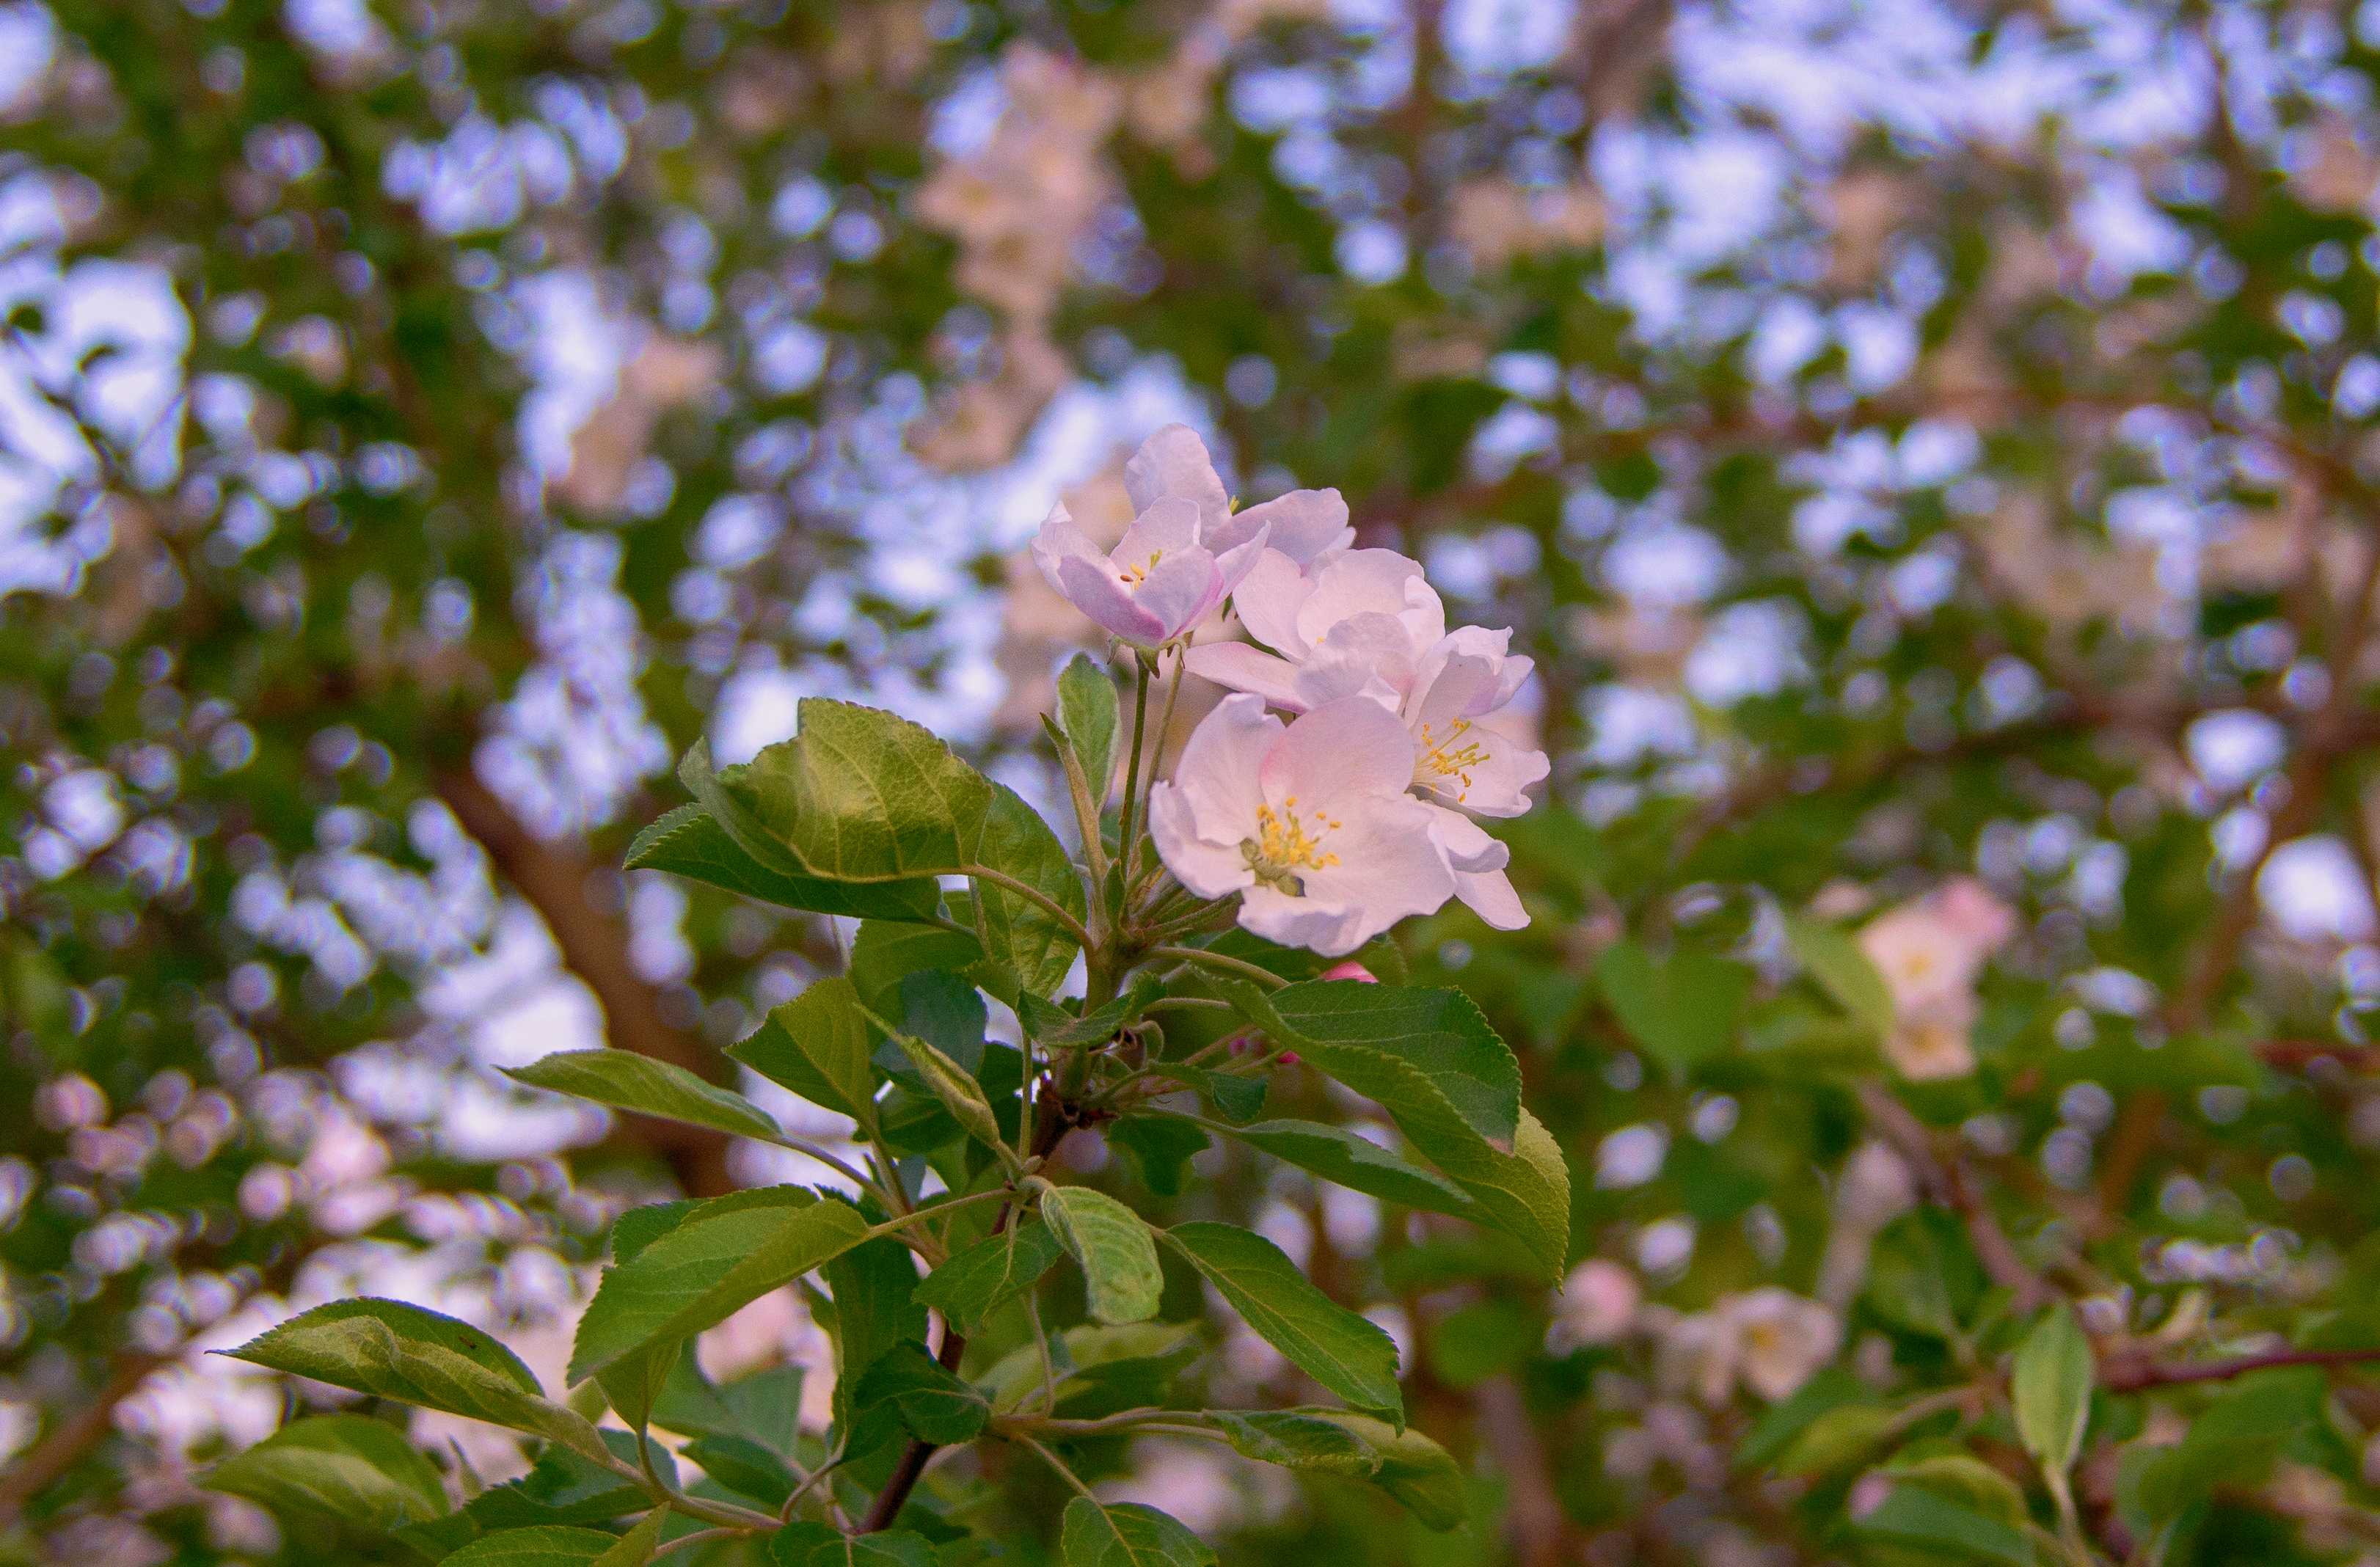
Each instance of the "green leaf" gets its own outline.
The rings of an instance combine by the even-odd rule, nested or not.
[[[1199,1350],[1199,1328],[1194,1323],[1145,1322],[1111,1327],[1090,1323],[1050,1335],[1051,1367],[1061,1401],[1103,1379],[1099,1374],[1119,1368],[1163,1368],[1169,1375],[1186,1364]],[[1038,1394],[1043,1381],[1038,1347],[1029,1342],[1003,1356],[978,1382],[997,1414],[1011,1411],[1029,1393]]]
[[[487,1534],[445,1558],[446,1567],[582,1567],[598,1562],[624,1542],[623,1537],[590,1528],[546,1525]]]
[[[1848,1404],[1867,1403],[1874,1395],[1870,1388],[1852,1374],[1837,1367],[1823,1368],[1786,1399],[1769,1407],[1737,1444],[1731,1464],[1739,1473],[1770,1465],[1812,1423],[1830,1411]]]
[[[833,1298],[837,1379],[833,1395],[835,1418],[847,1430],[852,1425],[852,1397],[868,1369],[898,1342],[922,1339],[929,1326],[926,1307],[913,1297],[919,1281],[913,1255],[901,1241],[887,1235],[854,1248],[828,1266],[823,1273]]]
[[[1116,747],[1119,732],[1119,698],[1115,682],[1108,672],[1099,667],[1087,654],[1077,653],[1057,678],[1057,723],[1087,783],[1094,806],[1103,804],[1116,770]]]
[[[1381,1464],[1370,1481],[1405,1507],[1427,1527],[1441,1532],[1460,1526],[1467,1518],[1467,1491],[1463,1473],[1451,1454],[1430,1439],[1412,1429],[1399,1429],[1360,1414],[1318,1409],[1304,1412],[1343,1427],[1380,1457]]]
[[[1897,1484],[1915,1487],[1973,1512],[2019,1528],[2029,1520],[2024,1491],[2001,1472],[1967,1452],[1944,1453],[1907,1462],[1898,1461],[1878,1472]]]
[[[1366,1478],[1378,1473],[1383,1457],[1344,1426],[1310,1412],[1299,1410],[1242,1413],[1218,1410],[1207,1415],[1236,1452],[1251,1459],[1293,1469],[1307,1469]]]
[[[662,1530],[670,1515],[667,1507],[654,1508],[643,1519],[594,1561],[592,1567],[643,1567],[651,1559],[659,1546]]]
[[[275,1510],[297,1510],[325,1513],[382,1533],[441,1517],[449,1512],[448,1499],[435,1469],[397,1428],[362,1415],[340,1415],[301,1419],[209,1469],[200,1482],[204,1488],[240,1497]]]
[[[1293,986],[1269,996],[1252,986],[1223,979],[1214,984],[1241,1012],[1319,1069],[1386,1108],[1414,1148],[1480,1205],[1481,1216],[1521,1241],[1548,1281],[1559,1278],[1567,1260],[1571,1233],[1569,1174],[1556,1143],[1527,1110],[1516,1106],[1509,1152],[1497,1147],[1460,1108],[1457,1094],[1476,1105],[1502,1101],[1503,1089],[1461,1082],[1462,1071],[1476,1064],[1499,1079],[1507,1066],[1517,1096],[1517,1063],[1482,1021],[1471,1028],[1477,1010],[1451,991],[1461,1007],[1447,1002],[1446,1013],[1460,1050],[1425,1049],[1393,1039],[1379,1047],[1317,1038],[1305,1030],[1318,1015],[1310,1003],[1292,1021],[1272,1003],[1295,992],[1386,990],[1352,982]],[[1357,1011],[1333,1020],[1339,1027],[1365,1015]],[[1490,1067],[1500,1055],[1504,1067]]]
[[[1960,1334],[1962,1310],[1973,1306],[1983,1288],[1980,1268],[1961,1224],[1950,1214],[1929,1206],[1902,1216],[1878,1234],[1871,1254],[1866,1297],[1871,1307],[1888,1323],[1949,1342]]]
[[[1225,1122],[1235,1125],[1253,1121],[1262,1111],[1269,1093],[1269,1076],[1237,1076],[1180,1063],[1151,1063],[1150,1069],[1160,1075],[1204,1092]]]
[[[2271,1369],[2242,1377],[2193,1419],[2181,1443],[2154,1455],[2140,1476],[2138,1496],[2149,1518],[2160,1521],[2177,1514],[2219,1488],[2249,1492],[2265,1484],[2277,1458],[2289,1443],[2327,1427],[2328,1381],[2320,1368]]]
[[[2095,1368],[2091,1347],[2070,1306],[2060,1301],[2032,1331],[2014,1355],[2010,1391],[2019,1435],[2027,1452],[2047,1469],[2063,1475],[2079,1453],[2089,1415]]]
[[[486,1488],[468,1504],[463,1512],[481,1530],[492,1531],[552,1524],[589,1524],[608,1521],[650,1505],[642,1486],[566,1448],[548,1445],[527,1476]],[[638,1465],[639,1456],[634,1433],[607,1428],[599,1432],[613,1457],[633,1467]],[[652,1449],[657,1470],[666,1483],[675,1484],[675,1465],[665,1448]]]
[[[1160,1511],[1138,1504],[1102,1504],[1080,1495],[1068,1504],[1062,1520],[1062,1547],[1064,1567],[1214,1567],[1215,1552],[1187,1528]]]
[[[360,1297],[317,1307],[227,1353],[229,1357],[358,1391],[488,1422],[547,1438],[603,1463],[611,1454],[591,1425],[573,1411],[545,1399],[535,1379],[518,1358],[483,1331],[441,1314],[392,1301]]]
[[[774,1511],[791,1495],[797,1481],[783,1457],[752,1439],[733,1433],[711,1433],[687,1442],[682,1452],[712,1480]]]
[[[774,1119],[737,1093],[710,1084],[682,1068],[627,1051],[593,1049],[555,1053],[521,1068],[502,1068],[505,1075],[527,1085],[633,1111],[710,1128],[740,1136],[773,1141],[782,1132]]]
[[[727,1055],[813,1103],[851,1117],[864,1126],[874,1124],[876,1082],[869,1062],[868,1028],[859,995],[849,978],[832,977],[816,980],[794,999],[772,1009],[757,1032],[727,1050]]]
[[[1406,1207],[1482,1221],[1480,1207],[1445,1177],[1414,1164],[1346,1128],[1303,1121],[1270,1121],[1234,1129],[1233,1135],[1260,1150],[1336,1184]]]
[[[976,984],[956,972],[929,968],[905,976],[898,987],[898,1019],[905,1030],[933,1044],[970,1075],[979,1075],[986,1044],[988,1008]]]
[[[1039,1212],[1051,1232],[1081,1267],[1087,1279],[1089,1312],[1097,1320],[1112,1325],[1140,1322],[1155,1316],[1164,1282],[1149,1229],[1137,1214],[1112,1197],[1090,1188],[1043,1186]]]
[[[722,823],[698,803],[677,807],[644,828],[631,844],[623,869],[664,871],[781,907],[834,916],[916,920],[933,916],[940,908],[940,885],[930,879],[866,884],[828,881],[767,866],[739,846]]]
[[[983,1428],[990,1412],[984,1395],[941,1366],[919,1341],[906,1339],[893,1345],[871,1366],[861,1380],[853,1403],[856,1426],[865,1430],[875,1418],[907,1430],[910,1435],[936,1445],[953,1445],[973,1439]],[[855,1439],[854,1451],[868,1451],[876,1443]]]
[[[1145,1185],[1156,1196],[1179,1197],[1192,1159],[1211,1146],[1207,1133],[1192,1121],[1164,1113],[1146,1112],[1124,1117],[1104,1127],[1103,1136],[1109,1146],[1125,1155]]]
[[[1396,1345],[1381,1329],[1339,1305],[1313,1284],[1274,1244],[1253,1232],[1217,1222],[1192,1221],[1160,1233],[1263,1338],[1322,1386],[1360,1410],[1382,1413],[1402,1426]]]
[[[1007,1153],[994,1111],[975,1076],[930,1041],[912,1034],[898,1033],[892,1036],[935,1097],[967,1134],[996,1151]]]
[[[826,1524],[806,1520],[789,1523],[779,1529],[769,1539],[768,1560],[775,1567],[807,1567],[812,1552],[825,1546],[839,1544],[843,1537],[840,1531]]]
[[[1917,1485],[1899,1485],[1854,1526],[1861,1534],[1932,1554],[2006,1563],[2012,1567],[2033,1567],[2034,1559],[2030,1537],[2010,1523],[1973,1511]]]
[[[953,874],[978,877],[977,931],[989,956],[1014,968],[1026,989],[1046,993],[1062,980],[1077,949],[1062,925],[1035,903],[982,878],[988,869],[1032,887],[1080,923],[1087,906],[1082,883],[1053,833],[1020,797],[970,768],[933,734],[890,712],[815,698],[801,702],[795,736],[762,750],[750,764],[720,771],[717,784],[787,849],[808,873],[833,880],[866,882]]]
[[[650,1354],[670,1348],[724,1319],[748,1302],[824,1264],[857,1244],[868,1227],[849,1205],[796,1187],[779,1187],[710,1204],[605,1273],[577,1329],[568,1376],[574,1385],[632,1354]]]
[[[1406,989],[1343,980],[1297,983],[1271,994],[1271,1012],[1308,1047],[1352,1045],[1388,1054],[1425,1075],[1478,1137],[1503,1152],[1512,1152],[1521,1102],[1521,1075],[1517,1059],[1466,995],[1448,989]]]
[[[1787,914],[1784,924],[1790,944],[1801,963],[1838,1003],[1881,1039],[1890,1035],[1896,1025],[1896,1010],[1883,977],[1852,937],[1837,925]]]
[[[1901,1417],[1892,1410],[1870,1403],[1844,1403],[1826,1410],[1811,1418],[1784,1450],[1777,1467],[1789,1476],[1816,1475],[1840,1468],[1867,1454],[1901,1427]]]
[[[807,1557],[806,1567],[939,1567],[941,1557],[931,1541],[919,1533],[904,1530],[884,1530],[871,1534],[842,1537],[815,1546]]]
[[[1126,993],[1079,1017],[1058,1004],[1028,993],[1020,999],[1018,1013],[1027,1033],[1037,1041],[1050,1048],[1071,1048],[1106,1043],[1125,1024],[1141,1014],[1163,990],[1160,982],[1145,979]]]
[[[1750,973],[1740,966],[1706,954],[1682,951],[1658,966],[1640,945],[1624,940],[1606,949],[1596,965],[1596,976],[1604,997],[1629,1034],[1651,1055],[1681,1077],[1691,1066],[1725,1051],[1732,1039],[1740,1012],[1750,989]]]
[[[940,1312],[964,1333],[973,1335],[992,1310],[1028,1289],[1065,1250],[1054,1232],[1045,1223],[1030,1221],[982,1240],[952,1257],[916,1287],[915,1300]]]
[[[938,926],[880,920],[863,921],[853,941],[848,971],[850,979],[864,1005],[881,1011],[888,1005],[887,997],[907,975],[924,970],[938,969],[971,974],[989,962],[981,942],[970,932],[950,930]]]

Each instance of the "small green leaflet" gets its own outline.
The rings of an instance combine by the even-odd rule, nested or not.
[[[1463,1475],[1451,1454],[1433,1440],[1412,1429],[1400,1429],[1360,1414],[1315,1408],[1303,1413],[1341,1426],[1379,1456],[1382,1464],[1370,1481],[1405,1507],[1427,1527],[1442,1532],[1459,1526],[1467,1517],[1467,1499]]]
[[[976,1078],[951,1057],[928,1040],[907,1033],[897,1033],[893,1037],[933,1094],[967,1134],[997,1152],[1007,1153],[993,1110]]]
[[[1113,1038],[1118,1028],[1143,1010],[1162,992],[1161,983],[1145,979],[1126,993],[1079,1017],[1058,1004],[1029,993],[1021,997],[1017,1010],[1027,1032],[1038,1042],[1056,1049],[1101,1044]]]
[[[1186,1527],[1161,1512],[1138,1504],[1102,1504],[1080,1495],[1068,1504],[1063,1519],[1061,1545],[1065,1567],[1214,1567],[1215,1552]]]
[[[623,869],[662,870],[778,906],[815,913],[857,917],[925,918],[936,913],[940,903],[939,884],[929,879],[878,883],[856,883],[827,881],[765,865],[743,850],[722,824],[699,803],[678,807],[649,825],[632,841]]]
[[[555,1053],[522,1068],[502,1068],[505,1075],[528,1086],[566,1094],[625,1110],[711,1128],[735,1136],[773,1142],[782,1133],[774,1119],[740,1095],[708,1083],[685,1069],[626,1051],[597,1049]]]
[[[903,1243],[888,1234],[855,1247],[827,1266],[822,1272],[833,1298],[833,1336],[836,1351],[836,1382],[833,1393],[835,1418],[848,1428],[852,1421],[851,1402],[866,1371],[898,1341],[923,1339],[928,1324],[927,1309],[913,1299],[918,1281],[915,1258]]]
[[[671,1346],[722,1320],[747,1303],[817,1268],[859,1242],[868,1226],[856,1211],[839,1200],[820,1200],[798,1188],[775,1188],[785,1196],[779,1205],[739,1209],[695,1219],[642,1247],[629,1261],[607,1270],[578,1327],[569,1375],[574,1385],[633,1353]]]
[[[1065,1250],[1054,1231],[1042,1222],[1028,1221],[985,1239],[951,1257],[916,1287],[914,1299],[941,1312],[964,1333],[974,1334],[989,1313],[1031,1286]]]
[[[444,1559],[446,1567],[584,1567],[601,1561],[605,1567],[637,1567],[651,1554],[650,1545],[641,1556],[607,1558],[627,1539],[590,1528],[546,1525],[488,1534],[469,1543]]]
[[[1785,930],[1794,954],[1817,982],[1844,1009],[1881,1039],[1890,1034],[1896,1026],[1896,1011],[1888,988],[1870,959],[1852,938],[1838,926],[1799,916],[1785,916]]]
[[[1057,723],[1086,781],[1094,808],[1103,804],[1116,770],[1116,745],[1120,729],[1118,695],[1113,678],[1084,653],[1076,653],[1057,678]]]
[[[941,1446],[971,1441],[983,1428],[990,1411],[983,1395],[941,1367],[917,1340],[903,1340],[880,1357],[862,1378],[853,1403],[855,1424],[864,1431],[874,1422],[896,1423],[915,1438]],[[852,1444],[853,1452],[869,1452],[879,1441],[856,1435]]]
[[[921,1534],[904,1530],[890,1530],[866,1535],[841,1537],[813,1546],[805,1559],[804,1567],[938,1567],[941,1557],[930,1540]]]
[[[974,876],[980,894],[977,927],[989,956],[1014,968],[1028,990],[1045,992],[1062,980],[1077,950],[1066,929],[1042,906],[993,882],[986,872],[1031,887],[1079,924],[1087,912],[1084,887],[1053,833],[1021,798],[962,761],[931,732],[889,712],[814,697],[801,702],[795,735],[765,748],[748,764],[719,771],[717,787],[784,846],[808,874],[848,882],[889,881],[947,874]]]
[[[731,1432],[704,1435],[687,1443],[682,1452],[712,1480],[772,1510],[780,1508],[795,1488],[795,1477],[782,1457],[755,1440]],[[690,1362],[691,1354],[681,1358]]]
[[[1051,1365],[1061,1403],[1098,1374],[1108,1367],[1178,1368],[1188,1364],[1199,1349],[1199,1329],[1196,1323],[1145,1322],[1114,1327],[1088,1324],[1050,1335]],[[978,1382],[997,1413],[1012,1411],[1027,1394],[1040,1391],[1043,1373],[1038,1348],[1029,1342],[1002,1357]]]
[[[1242,1456],[1291,1468],[1304,1468],[1368,1478],[1381,1468],[1381,1456],[1342,1426],[1301,1410],[1252,1412],[1209,1411],[1207,1416]]]
[[[1160,1234],[1228,1299],[1252,1329],[1321,1385],[1360,1410],[1385,1414],[1401,1427],[1402,1423],[1396,1345],[1381,1329],[1334,1302],[1306,1278],[1277,1245],[1252,1232],[1214,1221],[1180,1223]]]
[[[1232,1135],[1263,1151],[1336,1184],[1407,1207],[1481,1221],[1480,1207],[1450,1180],[1411,1162],[1345,1128],[1305,1121],[1271,1121],[1235,1128]]]
[[[317,1307],[227,1353],[230,1357],[358,1391],[496,1424],[556,1440],[602,1463],[610,1452],[587,1419],[544,1398],[535,1379],[518,1358],[483,1331],[446,1316],[395,1302],[361,1297]]]
[[[1176,1197],[1182,1193],[1195,1156],[1211,1148],[1208,1133],[1193,1121],[1168,1114],[1145,1112],[1126,1116],[1110,1124],[1103,1133],[1110,1148],[1123,1154],[1148,1190],[1160,1197]]]
[[[729,1049],[726,1054],[811,1102],[852,1117],[863,1125],[873,1124],[876,1081],[870,1065],[868,1026],[858,994],[850,979],[838,976],[816,980],[797,996],[771,1010],[757,1032]]]
[[[1751,989],[1751,971],[1715,955],[1681,951],[1658,965],[1637,943],[1622,940],[1607,948],[1596,964],[1596,978],[1606,1001],[1636,1042],[1680,1078],[1693,1065],[1725,1051],[1732,1042],[1742,1006]]]
[[[2027,1452],[2048,1470],[2062,1475],[2079,1453],[2088,1418],[2095,1367],[2091,1347],[2070,1306],[2061,1301],[2037,1324],[2016,1353],[2011,1374],[2011,1396],[2019,1435]]]
[[[1511,1153],[1521,1105],[1521,1076],[1517,1060],[1470,999],[1454,990],[1409,989],[1347,981],[1315,981],[1291,985],[1270,994],[1270,1011],[1298,1040],[1293,1049],[1351,1045],[1388,1055],[1426,1075],[1476,1135],[1500,1151]]]
[[[1386,988],[1342,982],[1289,987],[1271,995],[1234,980],[1220,980],[1215,987],[1242,1013],[1319,1069],[1386,1108],[1415,1148],[1480,1205],[1483,1217],[1521,1241],[1548,1280],[1559,1277],[1568,1257],[1571,1216],[1568,1170],[1557,1144],[1527,1110],[1517,1106],[1517,1063],[1481,1020],[1475,1034],[1468,1021],[1479,1015],[1465,999],[1443,1003],[1450,1033],[1415,1041],[1395,1038],[1376,1045],[1317,1039],[1305,1031],[1315,1014],[1309,1003],[1295,1026],[1273,1003],[1294,993],[1371,991]],[[1463,1081],[1457,1066],[1489,1063],[1500,1056],[1512,1072],[1514,1108],[1508,1148],[1500,1148],[1475,1120],[1504,1097],[1495,1085]],[[1383,1020],[1358,1011],[1334,1020],[1334,1031],[1356,1033],[1358,1025]],[[1457,1097],[1474,1106],[1467,1119]]]
[[[1158,1309],[1164,1282],[1148,1227],[1135,1213],[1115,1199],[1090,1188],[1043,1186],[1040,1209],[1043,1220],[1067,1251],[1075,1257],[1087,1277],[1090,1314],[1103,1324],[1129,1324],[1151,1318]]]
[[[211,1468],[199,1482],[205,1488],[240,1497],[277,1510],[285,1508],[325,1513],[385,1532],[443,1516],[449,1510],[446,1493],[435,1469],[397,1428],[362,1415],[342,1415],[303,1418]]]
[[[592,1567],[645,1567],[660,1545],[661,1535],[669,1516],[669,1508],[662,1507],[654,1509],[592,1563]]]
[[[1205,1415],[1243,1456],[1295,1469],[1311,1469],[1369,1480],[1406,1506],[1427,1526],[1440,1531],[1460,1525],[1466,1514],[1464,1480],[1451,1455],[1417,1431],[1398,1432],[1375,1419],[1326,1408],[1250,1413],[1208,1411]]]
[[[2035,1559],[2029,1537],[2009,1523],[1983,1514],[1913,1484],[1896,1485],[1879,1504],[1853,1525],[1859,1533],[1934,1556],[1975,1559],[2019,1567],[2034,1567]]]

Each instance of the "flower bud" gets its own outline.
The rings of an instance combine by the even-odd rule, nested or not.
[[[1337,965],[1323,973],[1320,977],[1323,980],[1352,980],[1364,983],[1378,983],[1377,978],[1359,963],[1350,960]]]

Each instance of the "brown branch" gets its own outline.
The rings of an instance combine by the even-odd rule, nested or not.
[[[1994,1283],[2010,1289],[2019,1310],[2028,1310],[2057,1298],[2051,1287],[2025,1262],[1975,1186],[1973,1173],[1960,1158],[1943,1159],[1933,1134],[1882,1085],[1872,1080],[1860,1084],[1859,1099],[1870,1123],[1912,1167],[1929,1200],[1961,1216],[1985,1270]]]
[[[2162,1017],[2168,1030],[2178,1035],[2203,1027],[2259,913],[2257,880],[2276,848],[2310,830],[2319,815],[2333,762],[2362,739],[2353,710],[2354,670],[2373,629],[2374,596],[2380,591],[2380,536],[2375,536],[2326,650],[2335,673],[2325,705],[2301,722],[2288,778],[2289,796],[2274,815],[2260,850],[2229,890],[2192,967]],[[2100,1230],[2125,1211],[2171,1097],[2167,1090],[2145,1087],[2130,1096],[2111,1135],[2096,1193]],[[2319,572],[2319,552],[2309,549],[2308,575]]]
[[[1499,1372],[1477,1384],[1473,1394],[1480,1432],[1510,1489],[1505,1526],[1515,1567],[1553,1567],[1576,1556],[1570,1548],[1568,1521],[1551,1484],[1546,1454],[1512,1376]]]
[[[2123,1355],[2107,1356],[2101,1361],[2098,1372],[2099,1386],[2111,1392],[2129,1392],[2156,1387],[2224,1380],[2265,1369],[2305,1366],[2331,1367],[2354,1365],[2380,1359],[2380,1348],[2353,1350],[2282,1351],[2196,1364],[2170,1365]]]
[[[654,988],[638,977],[630,962],[625,922],[594,907],[586,891],[595,867],[575,845],[539,839],[467,768],[455,768],[437,777],[435,790],[515,890],[539,912],[552,933],[565,966],[592,990],[603,1012],[608,1043],[709,1077],[716,1071],[716,1055],[664,1019]],[[683,1188],[693,1196],[718,1196],[736,1189],[724,1160],[731,1139],[718,1131],[641,1116],[625,1116],[624,1122],[638,1144],[666,1158]]]
[[[0,1523],[17,1518],[26,1504],[58,1478],[109,1431],[115,1408],[134,1391],[150,1374],[170,1361],[173,1355],[125,1350],[116,1355],[109,1379],[92,1402],[61,1420],[35,1447],[0,1474]]]

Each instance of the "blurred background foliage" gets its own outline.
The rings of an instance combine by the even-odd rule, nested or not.
[[[1464,988],[1512,1040],[1578,1176],[1572,1282],[1550,1297],[1486,1239],[1236,1155],[1191,1200],[1153,1193],[1085,1132],[1069,1160],[1159,1218],[1196,1204],[1257,1225],[1400,1338],[1415,1419],[1469,1466],[1474,1524],[1437,1536],[1349,1483],[1295,1483],[1160,1445],[1113,1453],[1113,1478],[1253,1563],[2012,1559],[1988,1537],[1928,1535],[1909,1493],[2055,1524],[2004,1398],[2007,1355],[2032,1307],[2068,1298],[2094,1341],[2099,1387],[2073,1488],[2088,1547],[2112,1561],[2349,1561],[2380,1548],[2375,1214],[2374,741],[2380,13],[2350,4],[1749,0],[17,0],[0,6],[0,1555],[90,1564],[398,1559],[386,1538],[274,1521],[193,1480],[312,1395],[200,1353],[325,1298],[398,1294],[497,1330],[553,1383],[610,1216],[628,1202],[816,1174],[719,1138],[531,1097],[492,1069],[598,1041],[728,1077],[721,1048],[842,957],[848,933],[613,866],[698,736],[731,760],[785,733],[805,693],[877,702],[951,734],[1032,798],[1054,797],[1033,721],[1058,660],[1091,638],[1015,555],[1051,502],[1120,529],[1122,456],[1172,418],[1201,427],[1244,499],[1336,484],[1367,543],[1415,553],[1465,619],[1509,626],[1539,665],[1548,798],[1509,831],[1533,926],[1503,937],[1456,911],[1403,932],[1412,978]],[[792,1359],[824,1418],[818,1304],[784,1294],[705,1341],[714,1375]],[[451,1485],[528,1467],[501,1432],[428,1415],[408,1427]],[[1020,1464],[983,1524],[1017,1561],[1042,1561],[1060,1495]],[[1296,1378],[1240,1333],[1191,1374],[1293,1402]],[[1291,1075],[1275,1100],[1360,1121],[1366,1110]]]

